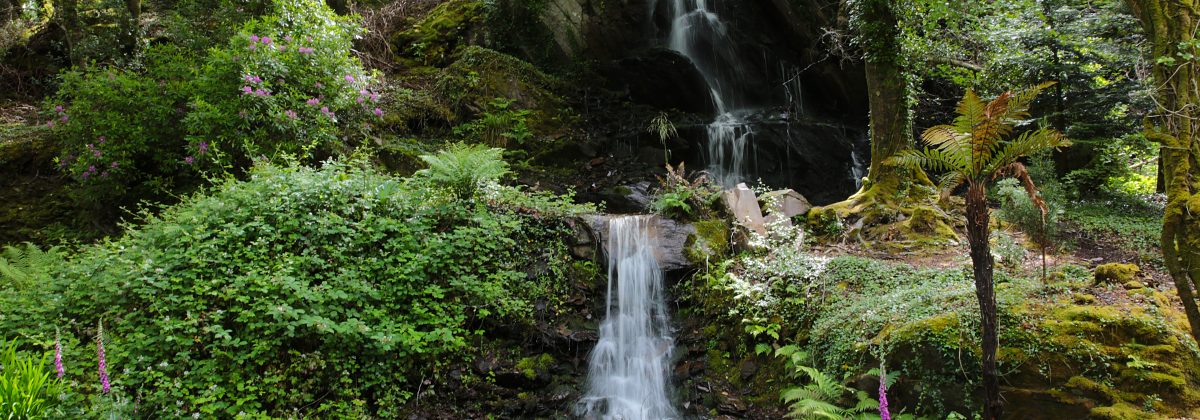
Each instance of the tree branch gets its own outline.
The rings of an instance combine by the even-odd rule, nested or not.
[[[962,60],[946,57],[941,57],[927,56],[924,57],[925,61],[931,64],[940,64],[953,66],[963,68],[977,72],[984,72],[984,67],[978,64]]]

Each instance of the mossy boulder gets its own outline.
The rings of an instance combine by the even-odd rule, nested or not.
[[[394,35],[391,42],[399,53],[401,63],[408,66],[437,65],[444,64],[459,48],[468,44],[478,26],[485,20],[484,2],[476,0],[451,0],[442,3],[435,7],[430,12],[413,23],[411,27]]]
[[[705,263],[718,261],[730,252],[730,226],[722,220],[705,220],[693,223],[696,232],[688,236],[684,251],[686,257],[694,266],[702,267]]]
[[[1120,285],[1127,284],[1136,280],[1136,276],[1140,273],[1140,268],[1136,264],[1116,263],[1110,263],[1097,266],[1094,272],[1095,284],[1099,285],[1114,284]]]

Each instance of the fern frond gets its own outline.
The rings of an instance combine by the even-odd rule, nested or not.
[[[966,177],[962,172],[956,171],[946,172],[940,179],[938,186],[939,191],[941,191],[942,198],[949,196],[953,191],[953,190],[967,181]]]
[[[1046,89],[1054,85],[1057,82],[1047,81],[1027,88],[1012,95],[1008,108],[1003,117],[1003,121],[1013,126],[1017,125],[1021,122],[1030,118],[1029,108],[1031,107],[1033,101]]]
[[[1030,156],[1040,152],[1067,146],[1071,144],[1060,132],[1051,128],[1042,128],[1037,130],[1024,132],[1016,139],[1005,144],[1001,150],[989,163],[983,173],[991,174],[1025,156]]]
[[[925,149],[920,151],[909,149],[900,152],[887,160],[891,163],[902,167],[911,168],[918,168],[923,167],[935,171],[959,171],[966,170],[968,163],[964,156],[949,153],[940,149]]]
[[[420,159],[426,163],[428,167],[417,172],[417,174],[452,190],[462,198],[467,198],[473,194],[480,184],[497,181],[509,173],[508,165],[503,159],[503,150],[479,145],[454,144],[434,155],[421,155]]]
[[[958,116],[955,120],[954,126],[958,132],[965,133],[972,133],[976,124],[984,119],[986,105],[973,90],[969,89],[956,107],[956,112]]]

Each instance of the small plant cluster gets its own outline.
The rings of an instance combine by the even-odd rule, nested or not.
[[[488,109],[481,114],[478,119],[455,127],[453,131],[456,136],[497,148],[507,148],[511,144],[515,146],[521,146],[534,137],[534,132],[528,127],[528,121],[531,111],[526,109],[521,109],[514,106],[515,100],[499,97],[492,100],[488,105]]]
[[[651,210],[656,213],[671,218],[688,220],[709,218],[713,216],[713,207],[719,198],[720,190],[708,177],[704,172],[699,172],[688,174],[684,162],[676,166],[666,165],[666,175],[657,177],[660,188],[650,206]]]
[[[250,171],[248,181],[228,181],[205,195],[197,194],[128,230],[125,236],[87,247],[55,267],[43,281],[0,294],[7,302],[11,295],[54,296],[36,304],[0,305],[0,328],[25,337],[54,337],[53,325],[71,325],[64,338],[93,334],[77,325],[95,325],[104,318],[101,377],[107,372],[113,394],[140,395],[133,405],[144,417],[316,416],[321,417],[395,417],[425,378],[436,382],[444,367],[463,360],[477,341],[495,326],[532,326],[536,302],[564,302],[568,284],[562,280],[572,263],[564,242],[572,231],[554,215],[588,210],[551,197],[530,195],[493,183],[471,200],[462,200],[440,181],[423,178],[400,179],[380,174],[356,162],[327,164],[320,169],[263,164]],[[70,340],[64,340],[64,362],[68,376],[80,368]],[[105,395],[99,382],[92,394]]]
[[[310,161],[347,150],[344,133],[364,128],[363,121],[383,116],[375,81],[350,53],[352,40],[359,30],[353,20],[335,15],[324,3],[308,0],[275,0],[271,14],[249,21],[224,45],[200,55],[169,43],[147,49],[143,66],[78,69],[63,73],[58,94],[47,101],[48,124],[65,145],[58,164],[102,198],[126,195],[144,197],[153,192],[169,192],[193,182],[203,173],[237,172],[250,166],[254,159],[290,156]],[[149,188],[153,191],[125,191],[130,188]]]

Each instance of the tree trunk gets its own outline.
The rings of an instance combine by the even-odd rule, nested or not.
[[[908,82],[902,70],[900,60],[901,46],[899,40],[900,32],[894,2],[885,0],[860,0],[859,16],[863,23],[859,29],[866,56],[865,70],[869,95],[871,160],[868,178],[872,185],[897,185],[909,176],[909,171],[890,165],[885,165],[884,161],[910,146],[912,142],[912,124]]]
[[[1198,62],[1179,55],[1200,56],[1200,50],[1195,47],[1195,27],[1200,21],[1200,0],[1126,0],[1140,21],[1152,46],[1157,110],[1146,118],[1146,137],[1161,144],[1161,167],[1167,198],[1161,242],[1165,264],[1174,282],[1191,327],[1193,337],[1200,342],[1200,317],[1195,292],[1196,283],[1200,276],[1200,198],[1195,196],[1198,192],[1197,182],[1200,178],[1200,144],[1196,141],[1197,129],[1195,120],[1200,117],[1200,86],[1196,83]]]
[[[999,398],[999,383],[996,365],[998,338],[997,306],[994,292],[993,277],[993,257],[990,251],[989,240],[990,218],[986,200],[986,187],[983,182],[970,181],[966,199],[967,234],[973,267],[976,292],[980,308],[982,332],[982,377],[984,388],[984,420],[996,420],[1002,415],[1002,405]]]

